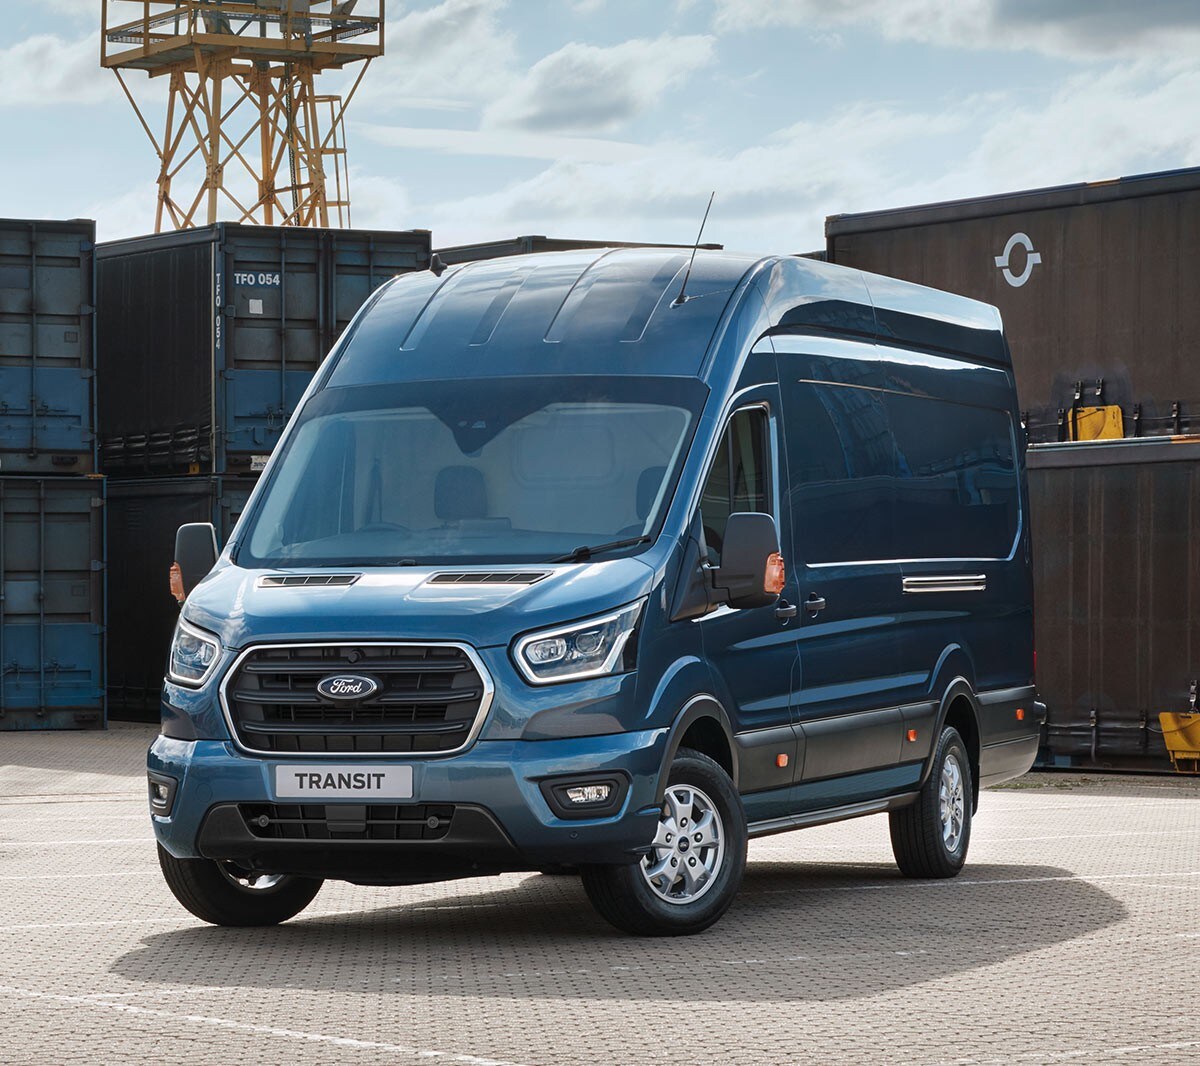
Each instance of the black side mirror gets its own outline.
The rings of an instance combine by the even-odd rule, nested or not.
[[[172,569],[172,591],[181,602],[215,566],[219,554],[215,530],[211,523],[190,523],[180,526],[177,532],[175,546],[175,565]],[[179,587],[176,588],[176,568],[178,568]]]
[[[777,574],[773,572],[779,564],[780,545],[774,519],[766,513],[740,512],[729,515],[721,551],[721,565],[710,572],[714,588],[730,606],[743,609],[768,606],[776,602],[782,587],[780,566]]]

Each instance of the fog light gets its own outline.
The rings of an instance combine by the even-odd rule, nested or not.
[[[629,779],[625,771],[611,771],[539,781],[539,787],[552,813],[562,819],[594,819],[610,817],[619,813],[628,793]]]
[[[152,815],[160,816],[169,816],[172,809],[177,786],[177,781],[171,776],[150,771],[148,775],[148,797]]]
[[[574,804],[592,804],[606,802],[611,794],[613,787],[609,784],[592,784],[569,787],[565,790],[568,799]]]

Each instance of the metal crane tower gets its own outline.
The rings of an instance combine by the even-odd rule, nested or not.
[[[182,229],[217,221],[219,207],[232,220],[272,225],[307,226],[350,225],[349,193],[344,136],[344,113],[372,60],[384,52],[384,0],[102,0],[101,65],[114,71],[160,159],[155,230]],[[144,70],[150,78],[167,77],[169,87],[165,120],[157,137],[122,74],[128,70]],[[362,63],[346,95],[318,95],[313,84],[318,73]]]

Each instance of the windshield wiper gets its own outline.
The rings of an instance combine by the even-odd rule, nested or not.
[[[638,537],[619,540],[592,546],[583,545],[564,555],[551,559],[550,563],[573,562],[578,562],[586,560],[599,553],[637,545],[652,540],[647,534]]]

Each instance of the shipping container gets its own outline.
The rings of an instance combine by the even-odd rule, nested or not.
[[[355,312],[380,284],[398,274],[429,267],[430,232],[302,229],[220,223],[197,229],[101,244],[97,250],[99,385],[99,429],[102,469],[115,475],[247,472],[261,468],[311,377]]]
[[[1030,439],[1035,442],[1080,439],[1075,431],[1082,411],[1120,407],[1120,420],[1103,431],[1132,437],[1182,433],[1200,428],[1200,310],[1196,278],[1200,275],[1200,168],[908,208],[829,217],[825,226],[829,261],[964,294],[998,306],[1003,315]]]
[[[1196,549],[1195,530],[1200,528],[1200,436],[1037,446],[1028,450],[1028,474],[1031,499],[1038,661],[1037,684],[1048,709],[1043,764],[1170,770],[1158,716],[1163,711],[1188,711],[1195,699],[1200,669],[1200,554]]]
[[[691,249],[693,245],[662,244],[558,238],[552,238],[542,235],[528,235],[481,243],[452,246],[435,250],[444,265],[451,265],[510,256],[556,251],[566,251],[584,249],[626,247],[662,247]],[[704,243],[697,247],[702,250],[723,250],[723,244]]]
[[[109,487],[108,521],[110,586],[108,664],[109,716],[120,720],[158,721],[159,703],[168,649],[180,607],[169,592],[169,570],[174,558],[175,534],[180,525],[191,522],[213,522],[222,544],[228,538],[256,483],[256,477],[200,476],[112,481]]]
[[[50,221],[0,219],[0,473],[85,474],[95,471],[94,315],[95,293],[94,259],[95,223],[90,220]]]
[[[0,730],[104,728],[105,720],[104,652],[105,628],[104,513],[105,483],[101,477],[0,477],[0,563],[4,593],[0,599]]]

